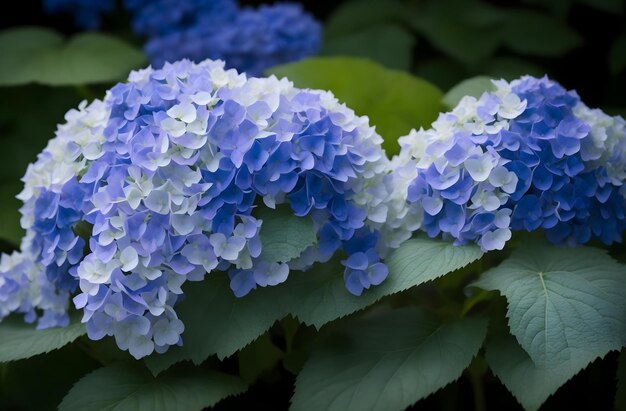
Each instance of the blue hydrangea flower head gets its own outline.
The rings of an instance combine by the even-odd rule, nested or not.
[[[502,249],[511,236],[511,230],[543,230],[550,241],[557,244],[582,245],[595,237],[607,244],[621,241],[622,232],[626,229],[626,199],[624,185],[626,174],[626,124],[621,117],[610,117],[598,110],[591,110],[581,102],[577,94],[544,77],[536,78],[526,76],[513,82],[495,81],[496,91],[483,94],[480,98],[466,97],[450,112],[442,114],[429,130],[414,131],[401,139],[402,151],[397,162],[414,166],[418,174],[408,187],[408,200],[414,207],[424,209],[423,229],[430,235],[454,239],[457,245],[475,241],[484,250]]]
[[[133,25],[135,32],[147,38],[145,49],[154,67],[160,67],[166,62],[187,58],[197,62],[208,58],[225,60],[228,67],[235,68],[250,75],[261,75],[265,69],[280,64],[299,60],[317,53],[321,45],[321,25],[298,4],[282,3],[271,5],[262,5],[257,10],[249,7],[239,8],[234,0],[205,1],[197,0],[176,1],[172,0],[147,1],[143,0],[126,0],[126,7],[134,14]]]
[[[94,30],[99,28],[101,22],[100,15],[113,10],[115,6],[115,0],[44,0],[43,5],[46,12],[50,14],[68,13],[73,14],[76,26],[86,29]]]
[[[103,99],[67,112],[65,123],[24,176],[22,223],[28,234],[18,254],[3,257],[0,267],[0,316],[22,311],[31,322],[37,319],[36,309],[44,310],[38,324],[42,327],[66,324],[68,299],[83,313],[90,339],[114,336],[119,346],[138,358],[180,343],[184,327],[174,308],[183,295],[182,285],[188,281],[202,281],[206,275],[228,275],[233,293],[241,298],[257,287],[273,286],[288,280],[290,270],[307,270],[313,263],[326,261],[340,252],[344,257],[346,287],[355,295],[384,281],[388,268],[379,261],[389,247],[380,239],[388,235],[384,221],[402,218],[407,196],[393,196],[394,190],[378,190],[379,183],[389,177],[389,162],[381,147],[382,139],[363,117],[358,117],[329,92],[296,89],[287,79],[247,77],[232,70],[225,70],[222,62],[208,60],[197,65],[187,60],[131,73],[128,82],[114,86]],[[260,233],[264,224],[255,211],[260,207],[288,207],[295,215],[311,219],[319,240],[294,260],[284,263],[263,260]]]

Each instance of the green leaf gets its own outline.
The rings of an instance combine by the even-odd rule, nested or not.
[[[509,324],[511,331],[538,367],[561,368],[565,370],[580,370],[590,362],[612,350],[620,349],[626,342],[626,267],[611,259],[603,250],[587,247],[569,249],[547,246],[527,245],[513,253],[511,257],[498,266],[486,272],[474,285],[489,290],[497,290],[507,299]]]
[[[275,367],[278,362],[284,357],[284,353],[273,343],[268,333],[266,333],[246,347],[238,354],[239,364],[239,375],[247,382],[252,383],[256,381],[261,375]]]
[[[569,367],[539,367],[535,365],[530,357],[519,345],[515,338],[507,333],[502,333],[493,338],[489,338],[486,347],[486,359],[492,371],[509,390],[527,411],[535,411],[560,387],[581,370]]]
[[[610,68],[612,73],[616,74],[623,70],[626,66],[626,34],[622,34],[613,44],[611,47],[609,55],[609,62]]]
[[[98,369],[81,379],[70,391],[59,406],[59,411],[145,411],[177,411],[198,411],[214,405],[224,398],[244,392],[248,388],[242,380],[226,374],[202,370],[180,376],[166,376],[154,378],[145,368],[129,364],[116,364]]]
[[[413,49],[416,43],[414,34],[396,24],[387,23],[380,25],[367,27],[360,31],[325,41],[322,54],[332,56],[351,56],[369,58],[389,68],[404,70],[410,69],[413,58]]]
[[[280,77],[287,77],[299,87],[329,90],[341,101],[345,103],[359,115],[367,115],[385,140],[383,146],[389,156],[399,152],[398,138],[407,134],[412,128],[427,127],[434,121],[440,112],[442,93],[432,84],[403,72],[387,69],[369,60],[354,58],[310,58],[301,62],[275,67],[269,72]]]
[[[86,332],[84,324],[77,322],[71,323],[68,327],[37,330],[33,325],[25,324],[21,318],[12,317],[4,320],[0,325],[0,363],[24,359],[40,354],[46,353],[60,348],[72,342]]]
[[[200,364],[210,356],[216,354],[221,359],[230,356],[256,339],[271,327],[274,322],[283,318],[285,314],[276,294],[276,287],[260,288],[241,298],[235,297],[230,289],[228,279],[225,273],[216,272],[200,282],[188,283],[184,288],[186,298],[177,308],[178,315],[185,325],[185,330],[182,335],[183,347],[172,347],[164,354],[152,354],[163,358],[146,360],[151,370],[157,373],[180,361],[190,359],[196,364]]]
[[[295,392],[292,402],[292,411],[324,410],[335,411],[402,410],[459,378],[478,351],[486,334],[487,321],[480,318],[469,318],[445,324],[425,312],[415,308],[403,308],[386,313],[380,316],[355,322],[350,329],[332,339],[313,352],[297,379]]]
[[[145,64],[147,60],[142,53],[119,39],[99,33],[82,33],[66,41],[60,34],[49,29],[34,27],[22,27],[6,30],[0,33],[0,85],[21,85],[29,83],[37,83],[56,86],[63,85],[76,85],[92,83],[111,82],[124,79],[129,71]]]
[[[293,272],[285,283],[278,289],[286,311],[296,316],[305,323],[319,328],[329,322],[370,306],[385,296],[397,293],[439,277],[462,267],[481,257],[482,253],[479,248],[473,245],[458,247],[448,242],[424,238],[418,238],[407,241],[386,260],[389,267],[389,277],[381,284],[365,291],[361,296],[353,296],[346,290],[343,278],[343,268],[337,260],[315,266],[307,272]]]
[[[482,76],[478,76],[463,81],[455,86],[447,92],[443,98],[443,102],[446,107],[450,109],[454,108],[464,96],[472,96],[478,98],[485,92],[495,91],[495,87],[490,77]]]
[[[186,348],[182,348],[177,346],[174,346],[169,348],[167,352],[163,353],[154,353],[143,359],[146,366],[155,377],[167,370],[175,364],[186,361],[191,361],[191,357]]]
[[[262,243],[262,252],[260,257],[267,262],[287,262],[298,257],[307,248],[315,244],[317,240],[314,224],[310,217],[301,217],[295,216],[292,210],[287,206],[280,206],[276,209],[262,208],[257,217],[263,220],[259,235]]]
[[[559,57],[582,44],[582,37],[576,32],[570,28],[562,21],[540,12],[527,10],[516,10],[509,15],[503,30],[502,38],[506,46],[512,50],[522,54],[553,57]]]
[[[626,351],[622,351],[620,355],[617,373],[617,389],[615,401],[615,411],[626,411]]]

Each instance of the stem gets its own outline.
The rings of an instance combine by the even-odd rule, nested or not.
[[[486,411],[486,401],[484,383],[484,376],[487,370],[487,365],[484,359],[480,356],[477,356],[471,363],[467,370],[467,374],[472,388],[474,404],[474,411]]]
[[[477,375],[477,373],[470,371],[469,376],[470,381],[472,388],[474,403],[474,411],[486,411],[486,406],[485,393],[483,379],[483,375]]]

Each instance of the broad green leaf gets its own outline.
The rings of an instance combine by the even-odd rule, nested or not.
[[[488,339],[486,346],[486,360],[493,372],[527,411],[535,411],[560,387],[580,371],[580,369],[565,367],[556,367],[546,368],[537,367],[527,353],[519,345],[515,338],[506,332]]]
[[[620,349],[626,342],[626,266],[618,263],[609,257],[604,250],[587,247],[569,249],[543,245],[526,245],[513,253],[511,257],[498,266],[486,272],[474,285],[489,290],[498,290],[508,301],[508,316],[510,330],[538,367],[561,368],[565,370],[580,370],[590,362],[612,350]]]
[[[443,98],[443,102],[446,107],[450,109],[454,108],[464,96],[472,96],[478,98],[485,92],[489,92],[495,90],[495,86],[492,82],[490,77],[482,76],[478,76],[463,81],[455,86],[446,93]]]
[[[619,361],[617,375],[617,390],[615,400],[615,411],[626,411],[626,350],[623,350],[619,357]]]
[[[565,55],[566,53],[582,44],[582,37],[576,32],[570,28],[562,21],[540,12],[527,10],[516,10],[509,15],[509,17],[503,29],[502,37],[504,44],[512,50],[522,54],[553,57],[557,57]]]
[[[21,318],[13,317],[4,320],[0,325],[0,363],[28,358],[40,354],[46,353],[60,348],[72,342],[82,335],[86,334],[86,329],[83,323],[75,322],[66,327],[38,330],[32,325],[24,323]]]
[[[317,239],[314,225],[310,217],[296,217],[289,207],[280,206],[276,209],[263,208],[257,217],[263,220],[259,235],[262,243],[262,251],[261,258],[268,262],[287,262],[295,258],[299,257],[303,250],[316,243]]]
[[[59,411],[178,411],[200,411],[217,403],[227,397],[241,393],[247,389],[246,384],[238,378],[225,374],[203,370],[199,370],[179,376],[168,376],[153,377],[146,369],[135,364],[116,364],[101,368],[89,374],[76,383],[59,406]]]
[[[184,287],[185,299],[176,309],[186,329],[182,335],[183,347],[173,347],[164,355],[172,358],[172,364],[189,357],[195,364],[199,364],[215,353],[221,359],[229,356],[252,342],[270,328],[275,322],[285,316],[283,309],[276,297],[275,291],[276,287],[260,288],[241,298],[235,297],[229,286],[228,279],[225,273],[217,272],[200,282],[189,283]],[[185,356],[180,355],[179,350],[186,352]]]
[[[618,73],[623,70],[626,66],[626,34],[622,34],[613,44],[611,47],[609,57],[609,63],[612,73]]]
[[[390,68],[404,70],[410,69],[413,58],[413,49],[416,42],[413,34],[401,26],[396,24],[387,23],[380,25],[367,27],[360,31],[331,39],[325,41],[322,54],[332,56],[351,56],[368,58]]]
[[[448,242],[424,238],[418,238],[407,241],[388,258],[389,274],[387,279],[381,284],[365,291],[361,296],[353,296],[346,289],[342,274],[344,268],[336,261],[316,265],[306,272],[292,272],[288,280],[278,289],[286,311],[296,316],[305,323],[319,328],[329,322],[370,306],[385,296],[397,293],[439,277],[462,267],[480,258],[483,253],[474,245],[458,247]]]
[[[301,62],[275,67],[269,72],[280,77],[287,77],[299,87],[329,90],[341,101],[345,103],[359,115],[367,115],[377,130],[385,139],[383,146],[389,155],[399,152],[398,138],[407,134],[412,128],[427,127],[435,120],[441,108],[441,92],[433,85],[424,80],[412,76],[404,72],[387,69],[371,61],[355,58],[310,58]]]
[[[342,4],[338,7],[325,23],[324,32],[325,41],[332,40],[361,31],[370,27],[388,23],[400,23],[406,19],[406,7],[396,0],[354,0]]]
[[[145,64],[147,60],[142,53],[123,41],[107,35],[96,33],[82,33],[66,41],[59,33],[45,28],[31,27],[19,27],[0,32],[0,85],[21,85],[29,83],[37,83],[56,86],[63,85],[77,85],[93,83],[111,82],[124,79],[129,71]]]
[[[470,318],[443,324],[431,315],[416,308],[404,308],[385,313],[379,316],[355,322],[351,328],[332,339],[314,351],[297,378],[295,392],[292,402],[292,411],[326,410],[335,411],[402,410],[459,378],[481,346],[486,333],[487,321],[480,318]]]
[[[271,369],[284,357],[284,353],[273,343],[268,333],[266,333],[239,352],[238,356],[239,362],[239,375],[246,381],[250,383],[254,382],[264,373]]]

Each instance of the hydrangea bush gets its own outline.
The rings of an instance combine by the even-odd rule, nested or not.
[[[415,131],[400,139],[402,151],[397,161],[401,164],[414,164],[418,173],[409,186],[408,199],[414,207],[424,208],[424,229],[432,238],[439,235],[454,240],[454,244],[478,243],[484,251],[502,250],[514,230],[532,231],[541,228],[551,243],[573,245],[584,244],[596,237],[606,244],[621,242],[623,232],[626,228],[626,190],[624,185],[626,168],[626,123],[622,117],[610,117],[598,110],[592,110],[582,103],[577,94],[546,78],[523,77],[510,83],[503,81],[494,82],[496,90],[482,94],[479,98],[467,96],[450,112],[441,114],[431,129]]]
[[[222,62],[207,61],[197,65],[185,60],[157,70],[147,69],[131,73],[128,82],[114,86],[103,101],[97,100],[69,112],[53,140],[26,173],[24,191],[18,196],[24,202],[21,221],[28,234],[20,252],[3,261],[6,292],[2,294],[9,304],[3,316],[12,311],[24,312],[28,321],[36,320],[36,307],[45,313],[37,320],[39,328],[67,325],[68,296],[78,290],[72,302],[83,314],[90,338],[97,340],[113,334],[119,347],[139,358],[179,343],[185,325],[176,316],[175,303],[182,297],[182,284],[227,271],[233,293],[241,298],[257,287],[273,286],[286,281],[291,267],[304,271],[317,261],[328,261],[340,248],[345,255],[345,280],[348,290],[356,295],[386,279],[388,268],[379,260],[389,247],[380,240],[380,230],[388,215],[402,214],[403,198],[393,199],[385,185],[371,183],[386,178],[389,164],[380,145],[382,140],[364,117],[358,117],[328,92],[296,89],[286,78],[247,78],[233,70],[224,70]],[[259,233],[264,226],[256,210],[260,207],[274,209],[286,203],[295,215],[312,219],[319,242],[303,251],[299,258],[288,262],[264,261]],[[29,279],[37,289],[28,291]]]
[[[594,360],[626,346],[626,267],[612,257],[623,258],[623,234],[626,229],[626,122],[582,103],[578,95],[546,77],[494,81],[490,90],[465,96],[452,109],[400,138],[401,154],[389,159],[382,147],[383,138],[365,114],[378,108],[392,122],[406,122],[406,105],[429,94],[428,107],[441,107],[441,94],[428,83],[358,60],[320,58],[279,68],[310,89],[277,77],[255,78],[226,67],[222,61],[179,61],[132,72],[127,81],[113,86],[102,100],[86,101],[67,113],[56,134],[23,177],[21,224],[26,233],[18,250],[0,258],[0,370],[10,376],[0,382],[0,406],[7,381],[18,381],[12,363],[62,347],[75,361],[87,355],[99,363],[72,387],[59,406],[60,411],[91,410],[98,407],[126,410],[177,409],[201,410],[262,380],[267,384],[296,376],[291,408],[296,411],[341,410],[402,410],[465,375],[478,404],[487,365],[527,410],[537,410],[551,394]],[[134,0],[126,6],[147,14],[134,25],[146,35],[170,36],[197,16],[195,6],[227,18],[244,13],[231,2],[179,2],[178,13],[165,15],[152,8],[166,3]],[[336,87],[339,98],[315,85],[335,84],[319,72],[354,81]],[[533,232],[520,240],[511,237],[516,230]],[[351,98],[357,113],[341,102]],[[120,350],[106,346],[112,340]],[[373,81],[364,89],[363,78]]]

